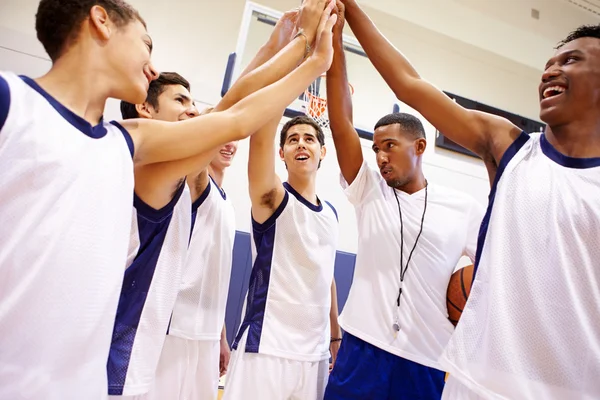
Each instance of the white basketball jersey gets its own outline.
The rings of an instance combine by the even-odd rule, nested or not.
[[[170,203],[159,210],[153,209],[135,195],[134,202],[133,229],[131,233],[130,248],[136,248],[134,260],[126,269],[117,312],[107,367],[109,380],[108,391],[111,395],[131,396],[146,393],[152,384],[179,287],[185,263],[190,235],[191,223],[191,197],[186,183],[182,182]]]
[[[501,160],[491,192],[489,207],[481,227],[475,278],[468,302],[456,330],[441,360],[452,375],[472,390],[485,398],[500,399],[562,400],[567,399],[590,400],[600,398],[600,158],[577,159],[562,155],[540,134],[522,135],[510,146]]]
[[[228,291],[232,265],[232,256],[235,233],[235,214],[231,201],[211,178],[204,192],[192,205],[193,230],[188,253],[188,260],[173,313],[169,334],[192,340],[219,340],[224,323]]]
[[[106,359],[126,260],[133,191],[133,144],[127,132],[118,125],[102,122],[94,127],[62,105],[32,80],[9,73],[0,73],[0,374],[0,399],[102,399],[107,397]]]
[[[390,353],[430,367],[440,369],[438,360],[454,329],[448,318],[446,296],[449,280],[461,256],[475,257],[478,230],[484,214],[484,208],[471,197],[459,191],[432,183],[420,191],[410,194],[389,187],[378,170],[370,168],[365,161],[354,180],[349,186],[342,178],[342,184],[349,199],[356,211],[359,238],[356,262],[352,285],[340,319],[340,324],[344,330],[357,337]],[[405,270],[399,307],[397,303],[400,286],[401,259]],[[411,251],[412,255],[410,263],[406,266]],[[398,205],[402,212],[402,225]],[[394,327],[395,322],[399,328],[398,332]],[[423,223],[422,232],[417,241]]]
[[[247,329],[248,335],[243,351],[266,354],[301,361],[320,361],[329,357],[331,292],[338,235],[337,213],[329,203],[323,201],[317,207],[305,199],[288,184],[284,183],[286,190],[282,203],[268,220],[260,225],[253,220],[252,243],[253,265],[245,307],[246,313],[233,346],[234,350]]]

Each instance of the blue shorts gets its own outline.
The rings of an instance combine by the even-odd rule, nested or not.
[[[385,400],[440,400],[444,385],[445,373],[436,369],[424,366],[389,353],[345,332],[338,354],[334,368],[330,375],[324,398],[326,400],[366,400],[370,399]]]

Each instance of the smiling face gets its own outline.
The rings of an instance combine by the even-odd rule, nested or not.
[[[145,106],[149,112],[152,119],[167,121],[172,122],[181,121],[198,116],[199,114],[189,91],[183,85],[168,85],[163,88],[163,92],[158,96],[156,108],[150,104],[146,103]]]
[[[145,98],[151,81],[159,77],[151,62],[152,41],[143,24],[138,20],[134,20],[116,31],[108,41],[104,50],[107,60],[107,71],[114,81],[115,90],[112,96],[135,104],[142,102]]]
[[[234,157],[237,151],[238,146],[238,142],[234,141],[226,144],[220,149],[218,155],[212,160],[210,165],[212,169],[217,170],[223,170],[231,165]]]
[[[590,113],[595,114],[593,120],[598,121],[600,117],[600,39],[593,37],[581,37],[568,42],[559,48],[547,64],[539,86],[540,118],[552,128],[588,118]]]

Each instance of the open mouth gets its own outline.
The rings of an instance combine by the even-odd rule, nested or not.
[[[231,158],[233,156],[233,152],[222,150],[221,149],[220,154],[227,158]]]
[[[558,96],[565,92],[565,88],[561,86],[552,86],[545,89],[544,90],[542,94],[543,99],[545,99]]]
[[[309,157],[308,155],[300,154],[301,155],[297,155],[295,158],[296,161],[306,161],[310,158]]]

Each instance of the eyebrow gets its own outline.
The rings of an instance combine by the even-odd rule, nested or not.
[[[185,94],[181,93],[176,93],[175,96],[178,97],[182,97],[185,101],[192,102],[192,98]]]
[[[584,53],[577,49],[572,49],[574,50],[568,50],[555,55],[546,63],[544,70],[548,69],[548,67],[554,63],[556,59],[557,59],[561,57],[572,55],[584,55],[582,54]]]

